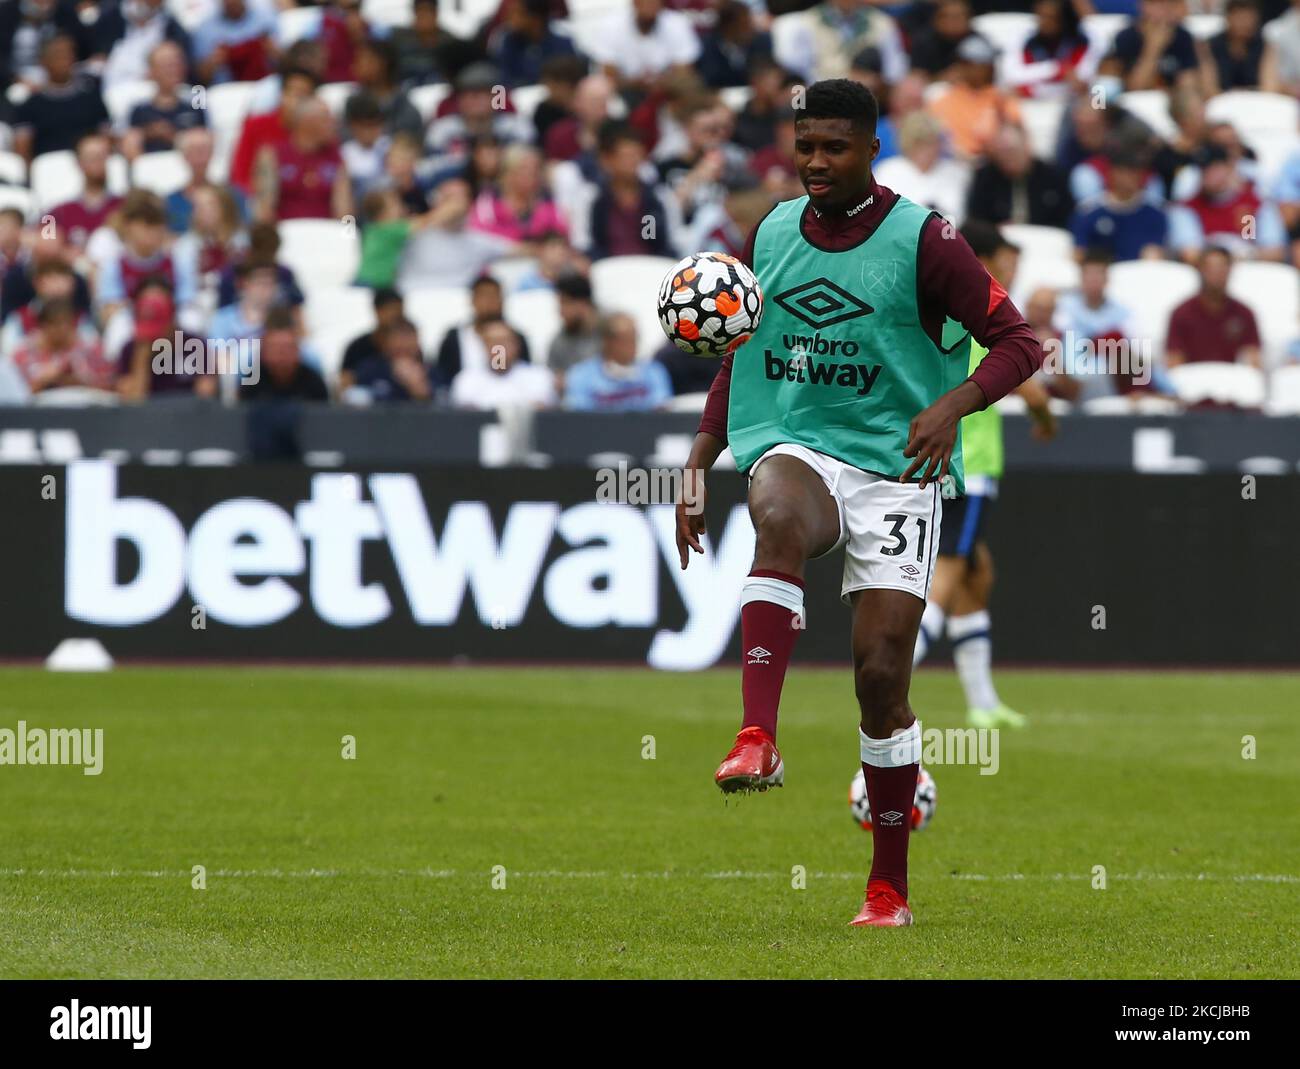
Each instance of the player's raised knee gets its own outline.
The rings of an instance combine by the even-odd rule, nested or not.
[[[801,511],[787,500],[773,500],[751,509],[756,538],[756,552],[758,556],[789,556],[801,563],[810,556],[808,521]]]

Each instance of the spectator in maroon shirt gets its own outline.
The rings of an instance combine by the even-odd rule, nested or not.
[[[162,278],[151,278],[142,283],[132,304],[132,337],[125,342],[117,356],[118,393],[127,400],[140,400],[157,395],[190,393],[210,397],[217,393],[216,377],[205,373],[206,340],[182,331],[176,321],[175,308],[170,286]]]
[[[312,97],[320,84],[320,79],[315,73],[304,68],[285,67],[282,72],[279,104],[275,111],[249,116],[244,122],[230,165],[229,173],[230,181],[247,193],[253,190],[254,168],[264,148],[274,145],[285,138],[294,113],[301,102]]]
[[[778,114],[775,126],[775,139],[773,143],[755,152],[750,161],[750,169],[760,179],[765,190],[777,200],[794,199],[801,196],[803,192],[793,160],[796,114],[793,108],[786,107]]]
[[[122,198],[109,193],[107,169],[112,149],[111,141],[107,135],[95,132],[84,135],[77,143],[76,159],[83,178],[83,191],[78,199],[64,203],[51,210],[50,214],[68,242],[78,251],[84,251],[88,239],[93,232],[106,224],[110,216],[122,203]]]
[[[48,258],[40,261],[32,270],[31,285],[34,294],[26,303],[14,308],[5,318],[0,329],[0,360],[12,353],[24,339],[36,331],[39,311],[46,304],[56,301],[71,301],[76,310],[78,331],[88,341],[97,340],[98,333],[87,304],[79,300],[78,286],[85,286],[70,264],[62,259]]]
[[[332,114],[322,101],[312,98],[298,104],[293,113],[288,139],[264,148],[258,159],[255,179],[258,219],[264,221],[315,218],[339,219],[354,213],[351,184],[338,147]]]
[[[583,170],[592,170],[588,177],[595,177],[594,166],[600,127],[609,120],[609,105],[614,92],[614,86],[611,80],[601,74],[591,74],[581,79],[573,93],[569,114],[554,121],[546,132],[543,147],[546,158],[557,160],[577,160],[585,155],[592,166]],[[578,165],[583,168],[582,160]]]
[[[611,256],[636,254],[670,256],[675,253],[667,210],[658,192],[640,177],[640,170],[646,155],[642,141],[631,128],[622,123],[612,122],[602,127],[599,143],[599,164],[601,176],[596,196],[590,207],[588,256],[593,260]]]
[[[1171,314],[1166,344],[1165,361],[1169,368],[1192,362],[1216,362],[1243,363],[1259,368],[1261,342],[1255,316],[1249,307],[1228,295],[1227,287],[1232,265],[1231,255],[1223,248],[1209,247],[1202,252],[1198,265],[1202,283],[1200,292],[1177,307]]]
[[[37,330],[23,341],[13,355],[13,364],[22,375],[32,393],[60,387],[84,387],[98,389],[111,389],[115,375],[115,368],[105,360],[98,339],[88,339],[79,329],[77,311],[70,300],[52,300],[42,306],[37,316]]]

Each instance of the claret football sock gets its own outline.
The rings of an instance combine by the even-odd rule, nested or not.
[[[952,617],[948,622],[948,635],[953,644],[953,654],[960,680],[966,695],[968,709],[995,709],[1000,702],[992,680],[991,663],[991,621],[988,611],[983,611]]]
[[[872,821],[873,855],[868,884],[876,880],[886,881],[905,899],[907,895],[907,865],[911,820],[921,753],[921,738],[919,725],[915,720],[909,728],[892,737],[884,739],[870,738],[860,728],[860,751]]]
[[[943,609],[935,603],[927,603],[921,620],[914,651],[913,665],[914,667],[924,659],[930,649],[939,639],[943,635],[945,614]]]
[[[743,584],[741,602],[743,727],[759,726],[775,740],[779,701],[787,668],[798,635],[803,626],[803,582],[796,577],[772,570],[754,569]]]

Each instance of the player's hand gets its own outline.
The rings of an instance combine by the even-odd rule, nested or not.
[[[1031,433],[1035,440],[1046,442],[1055,438],[1058,430],[1058,422],[1054,413],[1048,407],[1038,411],[1030,411],[1033,418]]]
[[[923,489],[928,483],[940,481],[948,472],[957,433],[960,414],[948,403],[947,394],[916,416],[910,424],[908,442],[904,450],[904,457],[914,458],[899,482],[908,482],[919,470],[921,474],[919,485]]]
[[[704,550],[699,536],[706,532],[704,509],[706,498],[706,493],[703,469],[686,468],[683,473],[683,486],[676,505],[676,541],[682,570],[688,568],[689,550],[702,554]]]

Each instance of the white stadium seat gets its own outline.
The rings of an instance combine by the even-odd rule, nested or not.
[[[657,315],[657,292],[663,277],[676,262],[671,258],[648,256],[618,256],[595,261],[590,269],[594,302],[601,312],[620,311],[629,313],[636,323],[638,356],[647,358],[664,344],[665,337]]]
[[[1246,304],[1255,314],[1263,345],[1263,363],[1265,367],[1273,366],[1280,360],[1286,347],[1300,332],[1300,276],[1291,264],[1260,261],[1244,261],[1235,264],[1229,277],[1229,294]]]
[[[258,87],[257,82],[229,82],[209,87],[205,97],[208,115],[208,124],[213,134],[214,146],[214,156],[210,174],[216,180],[224,180],[229,172],[229,164]]]
[[[510,256],[496,260],[488,267],[488,272],[500,282],[504,292],[508,294],[515,290],[521,281],[537,269],[537,261],[535,257],[521,256]]]
[[[176,18],[187,31],[191,32],[200,24],[216,13],[220,0],[167,0],[166,5],[167,10]]]
[[[35,196],[37,211],[43,211],[77,198],[83,187],[83,179],[72,149],[41,154],[32,161],[30,172],[32,192]],[[108,162],[108,189],[115,195],[123,195],[129,188],[128,164],[121,155],[112,155]]]
[[[141,154],[132,164],[131,171],[133,185],[153,192],[164,197],[185,187],[190,177],[190,169],[179,152],[174,150]]]
[[[14,186],[0,186],[0,209],[16,208],[23,213],[25,220],[31,221],[35,211],[35,198],[31,191],[25,188]]]
[[[510,99],[518,113],[531,121],[538,105],[547,95],[547,91],[544,85],[523,85],[510,90]]]
[[[346,347],[367,328],[359,326],[355,329],[347,327],[336,327],[326,331],[309,332],[307,343],[309,347],[319,358],[319,370],[333,393],[337,387],[337,381]]]
[[[439,0],[439,9],[438,22],[441,30],[455,38],[466,40],[474,38],[481,26],[498,10],[500,0]]]
[[[1116,103],[1142,121],[1163,139],[1171,139],[1177,135],[1177,126],[1170,113],[1170,101],[1169,94],[1163,90],[1141,90],[1121,93],[1116,99]]]
[[[1071,258],[1074,251],[1074,243],[1070,232],[1062,228],[1025,224],[1008,224],[1000,225],[1000,231],[1007,240],[1020,247],[1023,256],[1027,258]]]
[[[543,364],[549,346],[561,329],[557,296],[552,290],[536,289],[506,297],[504,307],[505,319],[523,335],[528,344],[531,359],[534,363]]]
[[[1034,156],[1049,161],[1054,160],[1062,122],[1065,116],[1067,104],[1064,99],[1026,99],[1019,102],[1023,122]]]
[[[336,120],[341,120],[346,102],[358,90],[358,85],[353,82],[339,82],[322,85],[317,91],[317,95],[328,107]]]
[[[349,286],[354,279],[359,263],[359,240],[355,224],[329,219],[297,219],[280,222],[278,228],[281,239],[280,260],[292,268],[303,289],[320,286]]]
[[[432,287],[406,290],[403,295],[405,316],[418,327],[421,348],[432,362],[443,339],[449,329],[463,325],[470,320],[471,310],[468,288],[460,287]]]
[[[565,21],[570,36],[576,48],[584,54],[591,55],[594,49],[598,49],[602,41],[604,24],[609,15],[627,5],[627,0],[567,0],[568,17]]]
[[[1088,415],[1135,415],[1150,416],[1178,414],[1181,410],[1180,402],[1172,398],[1140,393],[1094,398],[1084,402],[1081,406],[1083,412]]]
[[[305,8],[291,8],[279,11],[277,18],[276,42],[282,49],[301,39],[316,37],[320,29],[322,14],[320,8],[309,7]]]
[[[1263,405],[1266,393],[1264,375],[1258,369],[1245,365],[1222,362],[1199,362],[1185,364],[1169,369],[1168,373],[1180,400],[1189,405],[1207,402],[1249,408],[1258,408]]]
[[[1269,415],[1286,416],[1300,416],[1300,364],[1291,364],[1273,371],[1270,379],[1265,410]]]
[[[704,411],[708,396],[708,392],[697,392],[674,396],[667,406],[667,410],[671,412],[700,413]]]
[[[1023,310],[1034,290],[1043,287],[1048,287],[1060,293],[1077,289],[1080,281],[1080,267],[1072,256],[1060,257],[1029,255],[1021,254],[1012,288],[1011,297],[1016,306]]]
[[[1085,17],[1082,21],[1083,30],[1097,51],[1103,54],[1108,53],[1115,37],[1131,20],[1123,14],[1095,14]]]
[[[972,28],[978,33],[991,41],[1000,53],[1005,54],[1009,52],[1022,50],[1024,44],[1036,29],[1036,19],[1032,14],[1015,12],[992,12],[978,15],[971,19]]]
[[[450,93],[451,88],[446,82],[415,87],[409,91],[408,98],[413,106],[418,110],[426,124],[432,120],[438,107]]]
[[[1207,40],[1223,32],[1225,27],[1225,20],[1222,14],[1192,14],[1185,16],[1182,20],[1182,24],[1196,39]]]
[[[393,28],[410,26],[413,21],[413,0],[362,0],[362,15],[370,27],[384,27]]]
[[[28,170],[26,160],[20,155],[13,152],[0,152],[0,183],[26,187],[28,178]]]
[[[1174,308],[1200,290],[1200,282],[1198,272],[1189,265],[1170,261],[1136,260],[1117,263],[1110,268],[1107,291],[1109,297],[1129,308],[1138,340],[1151,340],[1153,356],[1157,359],[1163,356],[1168,329],[1169,317]]]
[[[1095,416],[1130,415],[1134,414],[1134,405],[1131,395],[1117,395],[1098,397],[1085,400],[1080,406],[1084,414]]]
[[[1206,105],[1206,117],[1213,122],[1227,122],[1233,126],[1244,143],[1254,151],[1259,159],[1260,170],[1266,182],[1272,179],[1287,157],[1300,143],[1300,101],[1288,95],[1235,89],[1210,98]]]
[[[355,337],[374,327],[373,290],[361,286],[317,287],[305,292],[304,325],[309,334],[314,335],[336,330],[351,332],[351,336]]]
[[[120,82],[105,88],[102,96],[114,128],[119,131],[127,128],[131,111],[137,105],[151,100],[156,91],[156,84],[149,80]]]
[[[748,104],[752,96],[752,88],[748,86],[731,86],[721,88],[718,92],[723,103],[735,114],[739,114]]]

